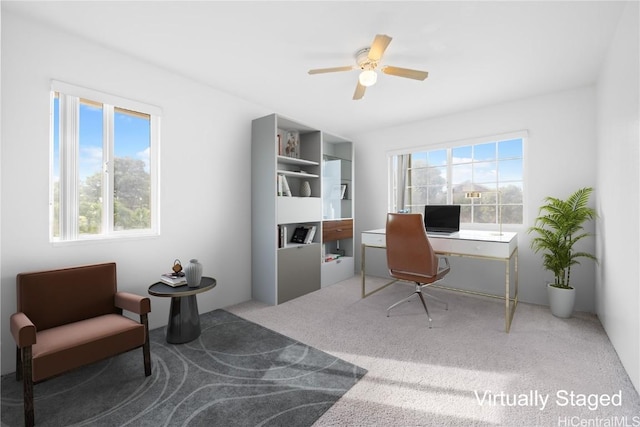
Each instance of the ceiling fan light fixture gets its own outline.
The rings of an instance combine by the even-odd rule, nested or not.
[[[365,70],[360,73],[359,77],[359,81],[361,85],[366,87],[371,86],[376,83],[377,79],[377,73],[373,70]]]

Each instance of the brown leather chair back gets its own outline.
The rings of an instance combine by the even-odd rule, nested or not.
[[[17,311],[25,313],[34,324],[38,331],[102,315],[116,312],[114,298],[117,288],[116,263],[101,264],[46,271],[17,274]]]
[[[427,237],[422,215],[418,214],[390,213],[387,215],[386,230],[386,247],[388,268],[392,277],[429,283],[432,276],[435,280],[438,273],[438,260]]]

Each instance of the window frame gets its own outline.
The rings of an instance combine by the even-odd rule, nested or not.
[[[156,106],[51,79],[50,102],[50,115],[49,216],[49,238],[51,243],[68,243],[127,238],[154,237],[160,234],[160,216],[159,207],[160,187],[159,183],[160,155],[160,126],[162,110]],[[114,183],[114,112],[120,109],[149,115],[149,129],[150,227],[142,229],[114,230],[114,199],[113,195]],[[79,106],[82,101],[102,104],[103,123],[107,124],[103,129],[102,145],[103,163],[102,205],[103,209],[101,233],[93,234],[80,234],[78,224],[80,203],[78,189],[80,184],[79,165]],[[55,129],[54,104],[57,92],[59,96],[59,141],[59,211],[59,236],[55,236],[55,175],[54,133]]]
[[[395,173],[394,156],[409,155],[417,153],[423,153],[440,150],[447,150],[446,177],[446,204],[453,204],[453,190],[455,186],[452,182],[453,158],[453,149],[466,146],[474,146],[493,142],[497,143],[514,139],[522,139],[522,224],[503,223],[503,227],[512,228],[520,228],[527,224],[526,169],[528,130],[521,130],[506,133],[466,139],[392,150],[387,150],[388,182],[388,200],[387,204],[389,212],[397,211],[395,184],[396,177]],[[494,223],[483,223],[469,222],[461,223],[462,228],[491,229],[497,225],[498,220]],[[511,204],[500,203],[496,200],[496,206],[507,206]],[[496,180],[499,189],[501,181]],[[475,162],[469,162],[472,166]],[[408,202],[403,206],[409,206]]]

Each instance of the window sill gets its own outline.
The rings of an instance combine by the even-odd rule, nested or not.
[[[156,232],[152,233],[147,232],[145,233],[131,233],[116,235],[103,236],[85,237],[75,240],[53,240],[49,242],[55,247],[60,247],[76,245],[87,245],[107,243],[117,243],[129,241],[133,241],[150,240],[159,238],[160,234]]]

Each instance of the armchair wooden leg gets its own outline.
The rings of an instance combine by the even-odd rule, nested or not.
[[[34,407],[33,390],[32,367],[32,350],[31,346],[23,348],[21,352],[22,354],[22,370],[23,392],[23,398],[25,426],[28,427],[33,427],[35,423],[34,420]]]
[[[20,348],[16,346],[16,380],[21,382],[22,378],[22,353]]]
[[[151,376],[151,369],[150,346],[149,331],[148,322],[148,318],[147,314],[141,314],[140,317],[141,322],[144,326],[145,330],[145,342],[143,346],[143,354],[144,362],[145,376]]]

